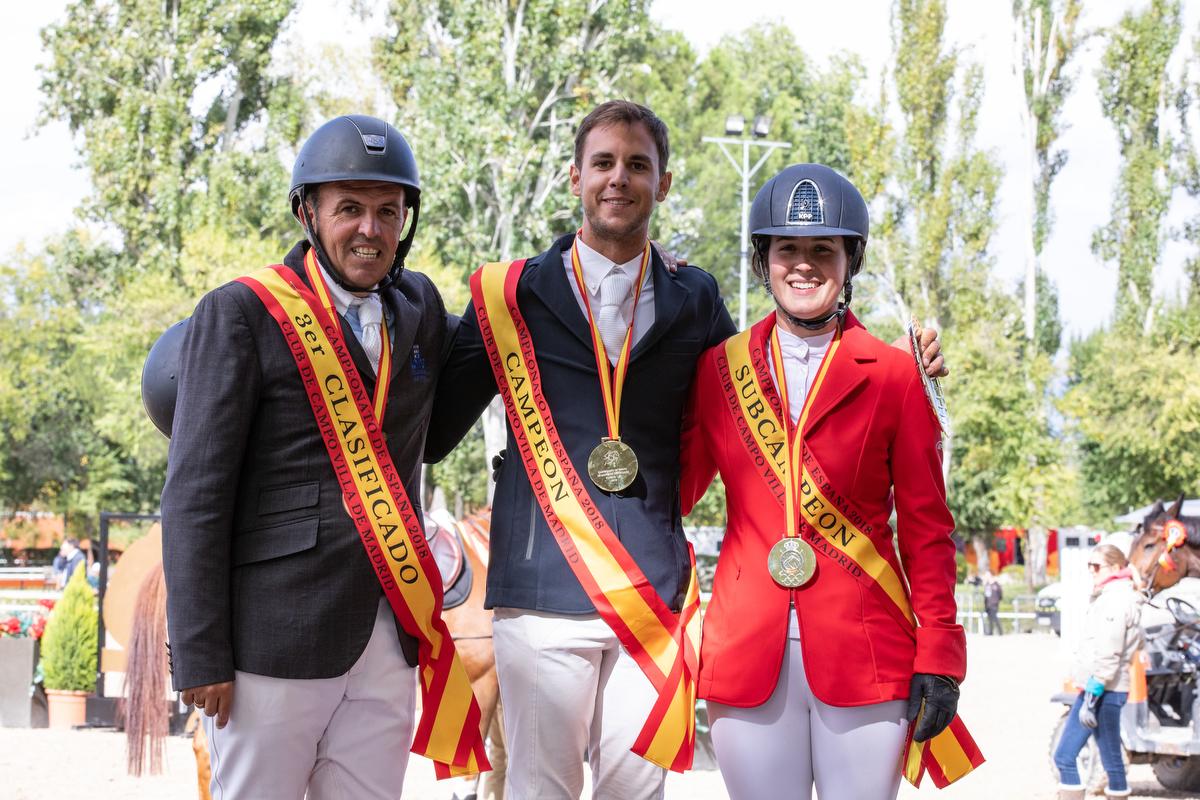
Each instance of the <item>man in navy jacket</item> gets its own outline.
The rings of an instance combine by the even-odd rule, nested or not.
[[[681,610],[690,570],[678,499],[678,454],[682,413],[698,355],[736,331],[712,276],[692,266],[670,272],[654,254],[639,293],[634,285],[647,242],[652,211],[670,189],[668,129],[649,109],[620,100],[600,105],[583,121],[577,133],[570,185],[582,202],[584,218],[580,234],[564,236],[526,264],[517,289],[518,304],[532,334],[546,400],[571,461],[582,476],[591,450],[608,434],[592,335],[581,292],[586,291],[594,314],[613,292],[601,286],[612,273],[624,273],[620,322],[634,331],[621,411],[620,438],[636,452],[639,472],[630,487],[608,494],[583,478],[592,501],[662,600],[675,613]],[[515,798],[579,797],[583,783],[581,753],[588,752],[595,797],[655,798],[662,797],[665,771],[629,751],[658,695],[595,608],[569,566],[536,502],[509,427],[508,458],[499,471],[492,518],[487,605],[495,609],[494,637],[508,749],[508,787]],[[427,460],[438,461],[462,438],[497,391],[474,307],[467,308],[440,381],[426,451]],[[578,285],[571,263],[571,248],[577,245],[585,286]],[[614,363],[619,351],[610,346],[607,351]]]

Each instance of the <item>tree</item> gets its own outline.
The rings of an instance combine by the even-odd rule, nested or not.
[[[1177,163],[1175,171],[1176,179],[1193,200],[1200,199],[1200,147],[1198,143],[1196,129],[1200,119],[1200,33],[1193,40],[1191,53],[1185,64],[1180,88],[1175,100],[1181,129]],[[1200,297],[1200,212],[1185,221],[1182,232],[1184,240],[1191,244],[1193,251],[1185,266],[1188,281],[1187,290],[1193,306]]]
[[[1161,258],[1164,240],[1163,224],[1175,182],[1194,190],[1194,145],[1173,141],[1162,115],[1168,101],[1177,103],[1184,137],[1190,137],[1188,110],[1191,94],[1186,71],[1179,87],[1173,87],[1166,69],[1181,32],[1180,5],[1172,0],[1152,0],[1143,10],[1126,13],[1110,31],[1099,74],[1103,109],[1117,131],[1122,163],[1113,198],[1111,221],[1095,233],[1092,246],[1101,257],[1117,262],[1118,280],[1115,317],[1111,325],[1074,344],[1071,354],[1070,387],[1063,401],[1079,453],[1084,505],[1097,516],[1112,516],[1156,497],[1196,491],[1200,440],[1200,396],[1195,387],[1196,365],[1200,359],[1200,313],[1195,309],[1194,295],[1157,302],[1152,299],[1154,272]]]
[[[723,37],[687,74],[657,84],[644,95],[671,128],[673,189],[659,215],[659,232],[671,247],[717,276],[735,318],[738,293],[741,213],[739,176],[714,144],[702,142],[704,136],[723,134],[726,116],[740,113],[749,121],[763,115],[770,120],[769,139],[790,142],[791,148],[770,154],[750,183],[750,197],[770,177],[788,164],[809,161],[824,163],[857,180],[850,127],[865,112],[856,106],[855,95],[863,80],[863,67],[851,57],[834,58],[821,69],[811,64],[789,27],[765,23]],[[773,303],[764,292],[748,293],[749,321],[765,314]],[[654,61],[651,76],[675,75]],[[752,149],[752,166],[763,151]]]
[[[286,215],[247,201],[258,181],[277,182],[281,167],[271,153],[280,140],[269,135],[255,147],[237,148],[251,124],[264,122],[276,87],[287,97],[290,87],[267,74],[271,48],[295,0],[165,0],[78,0],[67,7],[65,19],[41,33],[50,62],[43,70],[44,117],[65,121],[78,138],[94,191],[82,210],[88,218],[113,226],[120,236],[122,270],[166,270],[178,276],[178,262],[186,234],[207,198],[257,232],[277,231]]]
[[[1014,71],[1021,79],[1024,103],[1018,108],[1030,177],[1030,215],[1026,229],[1026,271],[1024,285],[1026,339],[1036,343],[1037,290],[1041,289],[1038,260],[1052,223],[1049,201],[1051,185],[1068,158],[1066,152],[1054,146],[1063,128],[1060,113],[1074,81],[1064,71],[1081,40],[1075,32],[1082,6],[1081,0],[1014,0],[1012,10],[1014,21]]]
[[[1152,0],[1144,10],[1127,12],[1108,33],[1108,41],[1098,74],[1103,112],[1116,128],[1122,162],[1117,186],[1113,190],[1112,219],[1093,236],[1093,250],[1103,259],[1118,263],[1117,323],[1125,332],[1135,334],[1149,325],[1152,306],[1153,273],[1162,252],[1162,225],[1172,193],[1167,174],[1174,144],[1161,125],[1160,115],[1170,91],[1166,66],[1181,34],[1181,14],[1178,0]]]
[[[1200,385],[1196,379],[1200,353],[1200,314],[1179,301],[1168,305],[1162,317],[1173,322],[1157,326],[1146,336],[1129,336],[1117,326],[1096,333],[1074,346],[1071,356],[1070,388],[1063,399],[1063,409],[1070,415],[1080,451],[1084,504],[1097,515],[1109,518],[1158,497],[1176,497],[1181,491],[1193,496],[1200,491]]]
[[[276,260],[291,225],[286,204],[287,174],[276,150],[296,143],[303,117],[301,88],[268,72],[271,49],[294,3],[290,0],[168,2],[79,0],[68,5],[62,20],[42,32],[49,63],[42,69],[43,118],[64,120],[75,135],[94,188],[80,213],[103,227],[101,236],[72,230],[35,257],[20,257],[8,268],[10,289],[0,307],[0,328],[19,332],[3,341],[25,343],[18,353],[1,343],[7,363],[25,365],[11,384],[0,384],[0,495],[12,506],[40,504],[60,511],[92,515],[103,509],[151,510],[157,506],[165,462],[165,443],[140,408],[139,376],[149,345],[170,324],[189,314],[198,295],[231,276]]]
[[[503,260],[544,247],[552,235],[571,229],[578,205],[566,190],[575,129],[588,109],[615,95],[621,75],[644,63],[650,48],[647,3],[610,0],[520,0],[506,4],[475,0],[393,0],[388,14],[393,31],[376,42],[376,62],[398,106],[400,126],[418,144],[424,188],[422,211],[439,222],[427,231],[443,263],[457,267],[464,278],[486,260]]]

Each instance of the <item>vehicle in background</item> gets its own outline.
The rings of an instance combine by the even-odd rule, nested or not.
[[[1040,628],[1048,628],[1053,631],[1055,635],[1061,636],[1061,611],[1059,607],[1062,591],[1062,582],[1055,582],[1044,587],[1037,593],[1035,603],[1036,625]]]

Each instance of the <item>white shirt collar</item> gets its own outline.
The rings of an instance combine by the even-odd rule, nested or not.
[[[819,359],[823,357],[834,335],[835,331],[811,337],[802,337],[792,333],[782,326],[777,324],[778,333],[781,350],[781,354],[785,359],[789,357],[804,361],[814,358]]]
[[[318,263],[325,279],[326,285],[334,302],[337,312],[344,316],[351,306],[373,301],[380,302],[379,298],[377,293],[371,293],[363,297],[358,297],[344,288],[334,280],[329,271],[318,259]]]
[[[636,281],[641,264],[642,254],[640,253],[632,259],[621,264],[616,264],[586,244],[578,234],[574,239],[578,247],[579,257],[585,284],[590,294],[594,295],[598,294],[601,281],[615,266],[629,277],[632,283]],[[646,279],[649,281],[651,270],[647,269]],[[570,258],[570,251],[565,257]],[[568,273],[571,267],[568,262]]]

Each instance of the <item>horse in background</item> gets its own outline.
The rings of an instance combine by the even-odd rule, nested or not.
[[[486,775],[477,796],[499,798],[503,797],[503,738],[498,713],[499,690],[492,644],[492,612],[483,608],[489,547],[490,510],[485,509],[458,522],[446,512],[431,512],[425,516],[426,537],[442,574],[445,603],[442,614],[464,665],[481,711],[481,731],[486,738],[491,733],[489,756],[494,770]],[[164,644],[167,640],[166,591],[160,555],[141,582],[137,595],[125,677],[125,695],[121,713],[126,733],[128,773],[136,776],[162,773],[163,744],[169,728],[168,673]],[[209,785],[211,770],[207,744],[198,711],[193,711],[185,729],[193,734],[193,747],[197,763],[198,795],[201,800],[210,800]]]
[[[1200,517],[1185,517],[1181,515],[1185,495],[1181,495],[1171,507],[1165,507],[1162,500],[1158,500],[1139,526],[1140,532],[1135,538],[1130,548],[1130,563],[1142,578],[1146,588],[1152,595],[1176,584],[1185,577],[1200,577]]]

